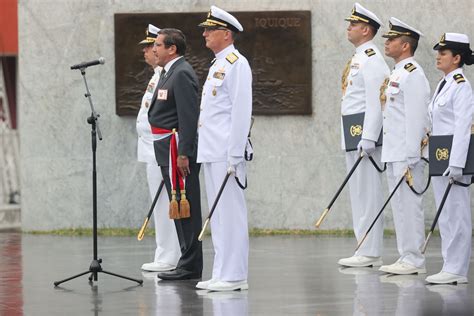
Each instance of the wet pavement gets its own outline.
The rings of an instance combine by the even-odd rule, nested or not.
[[[0,233],[0,315],[226,315],[451,315],[474,315],[474,310],[472,301],[474,276],[472,260],[469,278],[471,283],[463,285],[429,286],[424,281],[426,275],[388,276],[370,268],[339,268],[336,263],[339,258],[351,254],[355,245],[354,239],[345,237],[291,236],[255,237],[250,239],[251,249],[250,256],[249,291],[222,293],[212,293],[194,290],[195,281],[156,282],[154,273],[141,273],[140,266],[152,258],[154,237],[147,237],[141,242],[131,237],[98,237],[98,253],[104,270],[144,280],[143,287],[130,281],[99,273],[99,280],[90,286],[87,275],[54,287],[53,282],[87,270],[92,260],[92,237],[78,237],[38,236],[15,233]],[[439,237],[432,237],[427,253],[427,274],[438,273],[442,264]],[[205,266],[203,273],[204,279],[210,278],[213,252],[210,238],[206,238],[203,243]],[[398,259],[394,238],[386,238],[384,262],[388,264]]]

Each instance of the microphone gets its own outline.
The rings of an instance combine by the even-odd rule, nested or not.
[[[95,60],[87,62],[83,62],[79,64],[74,65],[70,67],[72,69],[70,70],[81,69],[86,68],[90,66],[96,66],[94,65],[104,64],[105,62],[105,61],[104,57],[101,57],[97,60]]]

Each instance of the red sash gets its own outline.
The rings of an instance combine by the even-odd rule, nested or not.
[[[189,204],[186,198],[186,194],[185,185],[186,179],[181,174],[178,170],[177,164],[178,152],[179,137],[178,133],[175,129],[169,130],[157,127],[151,126],[152,134],[156,135],[171,134],[170,138],[169,159],[169,173],[171,185],[172,192],[171,193],[172,197],[170,203],[170,218],[173,219],[185,218],[190,217]],[[179,182],[179,190],[181,195],[180,206],[179,208],[176,197],[177,191],[177,179]],[[181,209],[181,212],[178,210]]]

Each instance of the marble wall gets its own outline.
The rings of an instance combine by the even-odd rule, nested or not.
[[[345,38],[346,18],[354,3],[348,0],[315,0],[311,1],[271,0],[214,1],[200,0],[19,0],[19,116],[21,144],[22,194],[22,224],[24,230],[46,230],[60,228],[91,226],[91,160],[90,127],[86,122],[91,110],[84,95],[84,86],[79,72],[69,70],[69,66],[83,60],[92,60],[103,55],[107,61],[105,65],[88,69],[87,77],[100,122],[103,140],[98,142],[97,160],[98,184],[98,227],[140,227],[150,204],[143,165],[136,162],[136,144],[135,121],[134,117],[120,117],[115,114],[114,39],[114,13],[191,12],[206,12],[212,3],[231,11],[306,10],[312,11],[313,112],[312,116],[257,116],[253,132],[256,157],[250,166],[248,191],[249,221],[250,227],[271,228],[309,229],[329,201],[345,175],[344,155],[340,148],[340,74],[353,49]],[[361,2],[386,21],[393,15],[425,32],[416,56],[426,73],[433,90],[441,75],[434,67],[433,45],[445,31],[468,33],[474,40],[474,7],[471,0],[429,0],[415,3],[409,0],[375,0]],[[352,227],[348,194],[345,190],[322,228],[331,229]],[[431,189],[425,199],[427,227],[435,214]],[[388,228],[393,227],[389,209],[386,214]],[[474,66],[465,71],[474,82]],[[384,42],[379,35],[376,40],[380,47]],[[202,211],[207,215],[207,206]]]

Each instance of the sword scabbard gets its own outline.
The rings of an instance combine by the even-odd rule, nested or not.
[[[208,218],[207,218],[198,237],[198,240],[201,241],[203,240],[203,237],[206,229],[208,225],[210,219]]]
[[[325,218],[329,211],[329,208],[326,208],[315,224],[315,227],[318,228],[319,228],[322,222]]]
[[[146,229],[149,221],[149,218],[147,217],[144,222],[137,236],[137,239],[140,241],[144,238],[145,232]]]
[[[432,231],[430,231],[427,236],[423,246],[422,249],[421,253],[424,254],[425,254],[426,249],[429,241],[432,235]]]

